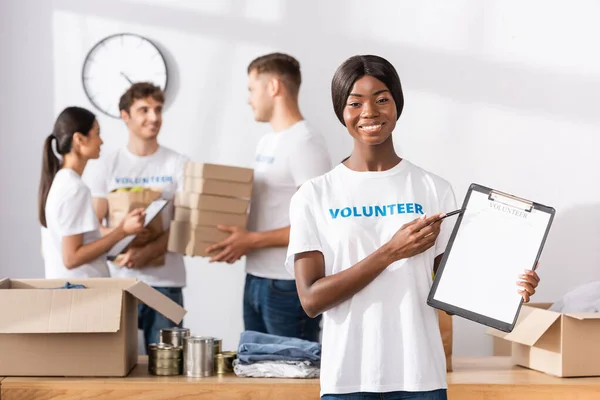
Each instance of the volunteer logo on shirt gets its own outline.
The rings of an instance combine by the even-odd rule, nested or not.
[[[121,185],[140,185],[145,184],[166,183],[173,183],[173,176],[150,176],[148,177],[115,177],[115,183]]]
[[[343,218],[366,217],[383,217],[401,214],[424,214],[422,205],[415,203],[396,203],[398,204],[379,205],[357,206],[341,208],[331,208],[328,210],[333,220],[339,217]]]
[[[269,164],[273,164],[275,160],[275,158],[271,156],[259,155],[257,155],[256,158],[256,162]]]

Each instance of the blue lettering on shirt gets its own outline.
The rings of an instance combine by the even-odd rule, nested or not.
[[[119,185],[143,185],[161,183],[173,183],[173,176],[150,176],[148,177],[115,177],[115,183]]]
[[[264,163],[269,164],[273,164],[275,160],[275,158],[271,156],[259,155],[257,155],[256,158],[256,162]]]
[[[392,216],[398,214],[424,214],[422,205],[415,203],[398,203],[396,204],[378,205],[358,206],[339,208],[330,208],[329,212],[332,219],[335,219],[339,217],[345,218],[354,217],[352,218],[365,217],[380,217]]]

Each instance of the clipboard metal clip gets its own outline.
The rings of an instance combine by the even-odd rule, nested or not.
[[[533,208],[533,202],[505,193],[495,190],[491,190],[488,197],[488,200],[493,201],[504,204],[511,207],[518,208],[522,210],[527,212],[531,212]]]

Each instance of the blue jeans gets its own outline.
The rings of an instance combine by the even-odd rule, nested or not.
[[[314,318],[308,317],[301,305],[297,292],[295,280],[277,280],[262,278],[247,274],[245,284],[243,304],[243,314],[245,330],[271,334],[281,336],[298,338],[315,342],[319,342],[321,316]]]
[[[410,392],[402,391],[379,393],[364,392],[343,394],[327,394],[321,397],[321,400],[447,400],[447,392],[444,388],[439,390],[420,392]]]
[[[160,330],[164,328],[178,327],[182,327],[183,320],[180,324],[176,324],[158,312],[143,303],[138,303],[138,329],[143,330],[144,338],[144,347],[148,352],[148,346],[153,343],[159,343],[160,339]],[[158,291],[183,307],[183,301],[182,288],[176,287],[153,287]]]
[[[317,342],[309,341],[293,337],[288,337],[280,336],[247,330],[241,333],[240,338],[237,357],[242,364],[249,364],[262,361],[308,361],[316,364],[321,362],[321,344]]]

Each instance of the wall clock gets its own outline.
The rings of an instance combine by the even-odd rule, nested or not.
[[[87,97],[96,108],[105,114],[115,118],[121,118],[118,106],[120,97],[133,83],[142,81],[151,82],[165,90],[168,82],[168,73],[165,58],[158,48],[148,39],[140,35],[129,33],[121,33],[106,37],[93,46],[85,58],[82,70],[82,81],[84,90]]]

